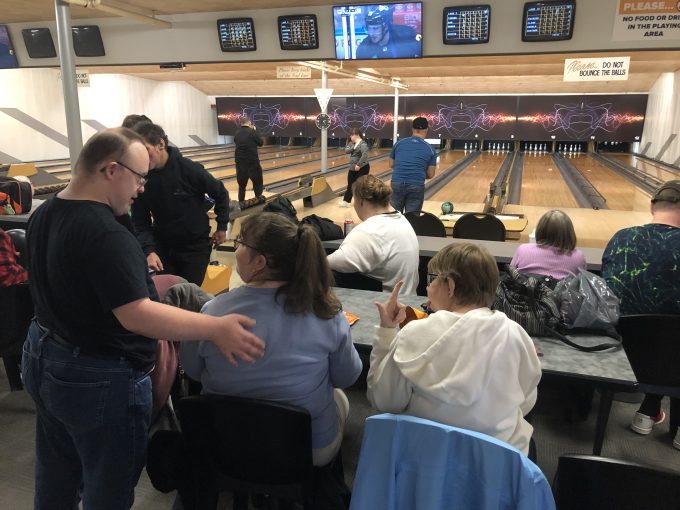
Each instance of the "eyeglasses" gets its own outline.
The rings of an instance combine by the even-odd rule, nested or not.
[[[132,169],[126,165],[120,162],[116,161],[115,162],[116,164],[128,170],[132,173],[137,176],[138,180],[138,185],[141,187],[145,185],[148,181],[146,174],[142,174]]]
[[[431,285],[434,280],[440,277],[440,275],[432,273],[427,273],[426,279],[428,287],[430,285]]]
[[[242,237],[238,236],[234,241],[235,248],[237,248],[239,244],[247,247],[259,253],[262,253],[258,249],[251,245],[243,241]]]

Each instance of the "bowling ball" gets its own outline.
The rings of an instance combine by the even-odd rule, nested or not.
[[[445,214],[450,214],[454,211],[454,206],[452,202],[443,202],[441,206],[442,213]]]

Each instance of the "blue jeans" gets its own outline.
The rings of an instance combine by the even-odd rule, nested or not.
[[[391,204],[395,210],[402,212],[421,211],[424,200],[425,187],[424,184],[420,185],[392,181],[391,185],[393,193],[392,192]]]
[[[132,368],[127,360],[101,359],[82,355],[77,348],[67,348],[57,343],[33,320],[23,349],[22,374],[25,388],[36,403],[36,455],[34,508],[38,510],[75,510],[82,495],[83,508],[98,510],[127,510],[133,505],[134,490],[144,465],[152,402],[150,374]]]

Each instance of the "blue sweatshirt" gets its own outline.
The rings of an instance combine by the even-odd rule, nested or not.
[[[283,296],[276,302],[274,298],[277,289],[242,287],[217,297],[205,305],[202,312],[216,317],[235,312],[251,317],[258,322],[252,331],[266,342],[265,356],[252,364],[242,362],[236,367],[232,366],[212,342],[181,342],[181,362],[188,375],[201,382],[205,393],[265,399],[299,406],[309,411],[312,418],[312,445],[314,449],[326,447],[334,440],[338,432],[338,421],[332,388],[344,388],[355,382],[361,371],[361,360],[352,342],[348,323],[342,313],[329,320],[318,318],[313,313],[301,314],[287,314],[283,308]]]

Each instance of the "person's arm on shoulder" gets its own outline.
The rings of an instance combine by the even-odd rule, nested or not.
[[[328,262],[332,270],[346,273],[353,272],[370,272],[376,265],[382,261],[380,247],[375,237],[366,232],[353,229],[336,251],[328,255]]]
[[[129,331],[151,338],[162,338],[174,341],[207,340],[212,341],[222,352],[232,365],[237,365],[237,358],[252,363],[264,354],[265,342],[245,328],[254,326],[255,321],[245,316],[237,314],[230,314],[220,317],[214,317],[184,310],[152,301],[146,297],[123,305],[113,309],[113,313],[122,326]]]
[[[362,363],[358,353],[352,342],[349,324],[341,311],[338,315],[335,319],[337,327],[337,335],[339,339],[338,347],[335,352],[331,353],[329,361],[330,380],[333,387],[338,388],[344,388],[349,386],[355,382],[361,373],[362,369]]]

